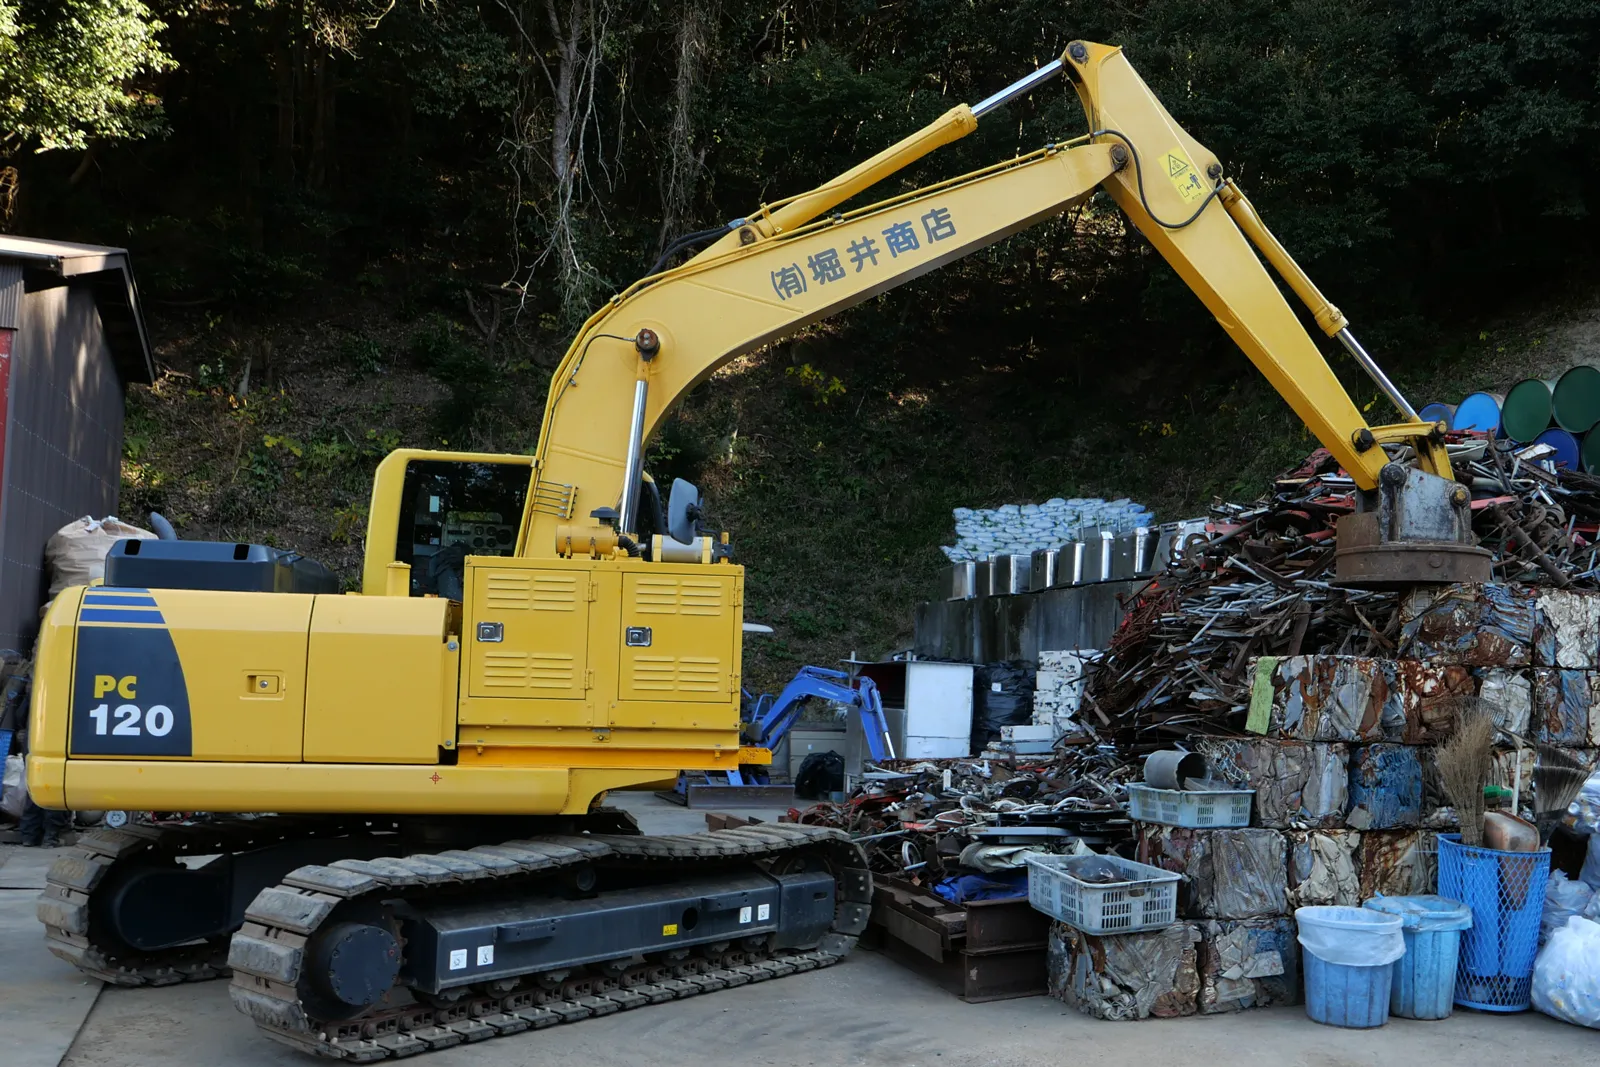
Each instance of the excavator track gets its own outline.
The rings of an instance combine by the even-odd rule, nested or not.
[[[315,837],[339,837],[381,829],[369,818],[262,816],[160,826],[136,826],[96,831],[83,836],[71,852],[57,859],[48,870],[46,887],[35,910],[45,927],[48,949],[91,977],[119,986],[167,985],[227,976],[226,946],[219,938],[152,952],[135,950],[104,933],[94,918],[93,895],[122,871],[139,864],[179,862],[183,858],[243,852],[293,840]]]
[[[828,966],[846,956],[867,924],[873,885],[864,853],[841,832],[820,827],[760,825],[688,835],[652,837],[628,835],[543,836],[496,845],[375,860],[347,860],[302,867],[256,897],[229,949],[232,1000],[268,1037],[306,1052],[358,1063],[405,1056],[607,1014]],[[532,974],[458,990],[454,998],[416,997],[398,983],[374,1006],[349,1019],[320,1016],[307,978],[319,930],[331,934],[340,914],[387,905],[419,906],[469,885],[499,892],[548,882],[590,866],[648,878],[721,871],[732,864],[774,871],[823,868],[834,880],[833,923],[812,946],[771,952],[746,940],[701,947],[699,951],[628,957],[559,974],[547,982]]]

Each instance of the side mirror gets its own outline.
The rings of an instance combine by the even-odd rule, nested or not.
[[[670,493],[667,511],[667,525],[669,534],[674,540],[686,544],[692,542],[699,532],[699,520],[701,516],[701,493],[695,485],[683,479],[679,478],[674,480]]]

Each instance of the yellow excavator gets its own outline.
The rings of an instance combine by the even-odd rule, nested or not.
[[[92,833],[54,866],[38,909],[51,949],[97,979],[136,986],[232,975],[232,999],[269,1036],[306,1051],[356,1061],[396,1057],[826,966],[846,955],[867,922],[873,884],[860,849],[834,830],[770,825],[654,838],[602,803],[607,791],[659,780],[685,768],[716,771],[771,759],[740,742],[743,574],[725,534],[705,533],[698,490],[679,480],[664,503],[641,467],[647,441],[686,393],[731,359],[1043,221],[1104,190],[1184,280],[1362,489],[1360,508],[1339,527],[1339,580],[1368,586],[1487,579],[1488,555],[1472,543],[1466,489],[1453,480],[1440,426],[1421,421],[1266,227],[1215,156],[1174,122],[1118,48],[1074,40],[1059,59],[975,106],[963,106],[822,186],[671,246],[688,260],[638,281],[585,323],[555,374],[533,456],[400,450],[380,463],[373,488],[361,594],[340,594],[314,566],[263,546],[174,541],[121,542],[108,560],[105,584],[62,591],[44,619],[35,672],[27,785],[42,806],[254,814]],[[1087,112],[1090,133],[865,208],[835,212],[847,199],[973,129],[988,113],[1063,75]],[[1369,427],[1262,261],[1393,400],[1404,421]]]

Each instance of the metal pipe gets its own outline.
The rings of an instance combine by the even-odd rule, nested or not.
[[[642,481],[642,457],[648,389],[647,381],[641,377],[636,382],[627,454],[625,461],[625,474],[619,510],[619,531],[625,533],[637,533],[636,524],[639,494]]]
[[[1056,59],[1009,86],[974,105],[972,109],[974,116],[981,117],[987,112],[1004,105],[1012,100],[1029,92],[1059,75],[1064,67],[1060,59]]]
[[[1421,421],[1417,412],[1409,403],[1373,359],[1353,336],[1347,327],[1338,331],[1335,337],[1368,374],[1407,419],[1412,422]]]

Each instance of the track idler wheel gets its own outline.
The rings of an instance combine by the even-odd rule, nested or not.
[[[376,1004],[394,987],[401,965],[401,948],[391,932],[379,926],[355,922],[341,922],[319,933],[308,947],[306,976],[316,993],[343,1017],[350,1017]]]

